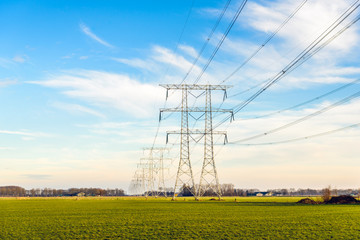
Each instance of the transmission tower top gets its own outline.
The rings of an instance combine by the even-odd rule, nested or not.
[[[230,85],[206,85],[188,84],[160,84],[160,85],[168,90],[172,89],[179,90],[185,89],[190,90],[222,90],[226,91],[227,89],[233,87]]]
[[[224,91],[224,95],[223,99],[225,100],[227,97],[227,89],[232,87],[232,85],[212,85],[206,84],[208,85],[187,84],[159,84],[159,86],[166,88],[166,100],[168,97],[168,91],[171,90],[186,90],[184,91],[191,90],[207,90],[205,91],[212,90],[220,90]]]

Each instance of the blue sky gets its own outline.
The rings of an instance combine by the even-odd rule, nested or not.
[[[179,83],[185,75],[214,25],[226,1],[176,1],[0,1],[1,38],[0,69],[0,159],[2,166],[0,177],[0,185],[20,185],[26,187],[121,187],[126,189],[143,153],[141,148],[151,146],[157,129],[159,108],[164,106],[166,91],[157,85],[161,83]],[[267,146],[242,146],[236,145],[216,146],[217,162],[221,183],[231,182],[242,188],[310,187],[321,188],[330,184],[334,187],[359,187],[360,181],[356,176],[359,151],[357,147],[359,130],[355,128],[331,135],[300,142]],[[248,137],[273,129],[323,108],[359,90],[357,84],[307,105],[263,119],[247,120],[242,119],[279,110],[318,96],[359,78],[359,32],[358,22],[293,72],[259,96],[256,100],[235,116],[236,122],[223,124],[219,130],[227,130],[231,141]],[[257,55],[226,83],[232,85],[229,96],[265,81],[280,71],[351,4],[350,0],[333,1],[309,0],[294,17]],[[302,1],[249,1],[200,82],[217,84],[243,62],[286,18]],[[334,109],[288,129],[248,143],[273,142],[316,134],[360,122],[358,99],[354,99]],[[240,3],[233,0],[213,37],[186,82],[193,82],[220,39]],[[179,115],[173,114],[161,123],[155,146],[164,146],[166,130],[176,130],[179,126]],[[173,160],[169,165],[167,183],[172,186],[173,174],[177,164],[178,145],[169,144]],[[221,106],[231,108],[253,94],[253,90],[229,99]],[[201,162],[201,143],[194,147],[192,158],[197,178]],[[170,107],[179,105],[179,93],[172,93],[165,106]],[[214,95],[214,106],[221,105],[221,95]],[[190,9],[192,9],[182,35],[179,39]],[[354,18],[358,10],[347,21]]]

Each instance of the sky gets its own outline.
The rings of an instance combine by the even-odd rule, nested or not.
[[[191,85],[201,72],[229,25],[242,1],[232,0],[220,23],[211,37],[209,35],[227,1],[222,0],[146,1],[102,1],[98,0],[88,1],[38,1],[0,0],[0,110],[0,163],[0,185],[18,185],[27,188],[40,187],[61,188],[78,187],[127,188],[144,154],[143,147],[168,147],[170,159],[166,164],[166,182],[169,187],[173,186],[179,158],[179,144],[176,136],[170,136],[166,145],[166,131],[180,129],[180,115],[166,113],[159,124],[159,108],[179,106],[181,94],[171,90],[166,101],[166,90],[158,84],[179,84],[186,75],[206,42],[209,42],[184,82]],[[304,63],[265,91],[235,115],[235,121],[222,124],[217,130],[227,131],[229,144],[223,146],[222,139],[215,135],[216,165],[221,183],[232,183],[239,188],[273,189],[278,188],[323,188],[330,185],[335,188],[360,188],[360,179],[357,174],[360,167],[359,126],[320,137],[280,144],[266,144],[304,137],[360,123],[360,99],[354,98],[298,124],[260,138],[234,144],[238,140],[264,133],[318,111],[360,91],[358,82],[310,103],[262,118],[257,117],[291,107],[317,97],[360,78],[359,23],[355,23]],[[223,102],[222,93],[213,92],[212,106],[230,109],[252,96],[259,88],[259,84],[273,77],[282,70],[354,2],[349,0],[308,0],[289,22],[244,66],[223,84],[231,85],[227,99]],[[261,46],[264,42],[303,1],[299,0],[249,0],[200,80],[198,84],[219,84]],[[191,141],[191,156],[195,177],[195,183],[199,181],[203,149],[202,142]],[[360,13],[356,9],[332,34],[339,30]],[[189,97],[189,104],[203,106],[205,99]],[[196,122],[190,117],[191,128],[203,128],[203,117]],[[227,116],[214,113],[214,125]]]

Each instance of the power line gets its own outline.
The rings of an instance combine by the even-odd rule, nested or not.
[[[275,83],[279,81],[289,73],[294,70],[327,45],[346,30],[354,24],[359,20],[359,15],[353,20],[335,34],[325,42],[319,46],[318,46],[321,41],[325,38],[360,6],[359,3],[356,7],[355,4],[360,1],[358,0],[353,4],[334,22],[316,39],[304,50],[296,57],[282,70],[267,82],[265,86],[260,89],[246,100],[240,104],[234,107],[234,114],[238,113],[241,110],[250,103],[262,93]],[[219,126],[231,118],[227,117],[217,124],[215,128]],[[313,52],[310,51],[313,50]]]
[[[186,28],[191,14],[194,6],[194,4],[196,0],[192,0],[192,2],[189,10],[185,21],[178,39],[174,52],[176,54],[177,51]],[[161,122],[159,120],[156,132],[152,146],[153,149],[159,132]],[[164,75],[165,76],[166,76],[170,66],[168,65],[167,69]],[[166,99],[164,103],[164,107],[166,106],[167,98]]]
[[[335,37],[330,39],[324,44],[320,46],[314,50],[314,54],[309,54],[312,49],[313,49],[326,37],[338,26],[353,12],[360,6],[358,5],[353,9],[353,5],[343,14],[332,24],[315,40],[281,71],[270,80],[266,85],[266,86],[261,89],[237,108],[236,113],[242,109],[268,88],[275,83],[285,76],[288,72],[292,71],[299,66],[308,59],[333,40]],[[347,25],[336,34],[333,36],[337,36],[350,27]],[[353,21],[351,25],[355,23]]]
[[[244,142],[255,139],[265,136],[267,136],[271,134],[287,128],[302,122],[325,112],[343,104],[351,100],[360,96],[360,91],[357,92],[337,102],[319,110],[313,113],[289,123],[271,130],[261,134],[258,134],[254,136],[239,140],[231,141],[233,143],[237,143]]]
[[[186,79],[189,75],[193,69],[200,58],[211,39],[218,26],[222,19],[231,1],[232,0],[227,0],[227,1],[223,9],[219,15],[210,33],[203,44],[202,47],[198,53],[197,56],[192,63],[191,66],[183,78],[180,84],[184,83]],[[170,116],[174,113],[170,113],[168,117],[165,118],[171,117]],[[167,98],[171,96],[173,94],[170,94]],[[180,107],[180,104],[177,106]]]
[[[261,143],[249,144],[241,144],[230,142],[228,143],[230,144],[234,144],[244,146],[253,146],[268,145],[272,145],[288,143],[304,140],[306,140],[310,139],[327,135],[335,133],[346,130],[352,128],[359,127],[360,125],[360,123],[356,123],[356,124],[351,125],[341,128],[320,133],[303,137],[286,140],[274,142]]]
[[[210,64],[226,38],[236,21],[238,17],[242,11],[247,1],[248,0],[243,0],[239,7],[238,7],[237,11],[222,37],[221,38],[213,52],[207,62],[204,66],[201,72],[196,79],[194,83],[195,84],[199,81]]]
[[[238,67],[230,74],[219,83],[221,84],[228,80],[245,65],[253,58],[254,58],[261,49],[266,46],[267,43],[271,41],[271,40],[293,17],[305,4],[307,1],[308,0],[304,0],[294,11],[295,12],[292,12],[272,34],[257,48],[245,61],[241,63],[239,67]]]
[[[239,92],[231,95],[227,97],[230,98],[235,97],[242,94],[254,89],[264,84],[270,80],[268,79],[266,80],[261,82],[253,86]]]
[[[181,33],[177,42],[176,49],[174,52],[177,52],[178,48],[179,45],[182,38],[187,25],[191,14],[192,12],[195,1],[196,0],[193,0],[191,4],[191,6],[188,13],[183,27]]]
[[[359,82],[360,80],[360,79],[358,79],[354,81],[344,85],[326,93],[311,99],[295,105],[290,107],[285,108],[274,112],[262,115],[250,118],[245,118],[240,120],[249,120],[263,118],[271,116],[277,114],[294,109],[305,105],[328,96],[337,92],[353,85]]]
[[[214,33],[225,13],[231,1],[232,0],[228,0],[225,5],[210,33],[208,37],[204,43],[202,47],[187,73],[185,75],[180,84],[184,83],[186,79],[189,75],[192,70],[195,66],[203,52],[207,46]],[[202,72],[198,75],[198,79],[193,83],[195,84],[199,81],[202,75],[203,74],[221,46],[227,35],[231,29],[238,17],[241,12],[247,1],[248,0],[244,0],[237,11],[227,29],[222,38],[219,42],[217,46],[214,50],[211,56],[208,60],[207,64],[203,67]],[[170,113],[165,119],[170,117],[173,113]],[[177,106],[180,107],[181,103]]]
[[[213,35],[220,22],[224,15],[231,1],[232,0],[228,0],[225,5],[217,20],[210,33],[206,39],[202,47],[197,56],[194,60],[190,68],[184,77],[181,82],[181,84],[185,82],[186,79],[198,61],[203,52],[207,46]]]
[[[190,16],[192,12],[195,1],[196,0],[193,0],[191,4],[191,6],[188,12],[185,22],[183,26],[179,37],[174,51],[176,55],[176,53],[178,50],[179,45],[184,33],[189,20]],[[161,123],[160,120],[157,125],[157,127],[153,142],[151,148],[151,149],[149,154],[151,155],[152,154],[152,150],[154,149],[159,132],[160,127]],[[164,78],[167,74],[170,66],[168,65],[164,75]],[[167,98],[164,103],[164,107],[166,106]],[[137,180],[132,179],[134,180],[132,182]],[[137,175],[137,173],[134,174]]]

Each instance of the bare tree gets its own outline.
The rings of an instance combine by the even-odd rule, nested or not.
[[[324,202],[326,202],[330,200],[331,198],[331,188],[329,185],[328,187],[323,189],[322,192],[322,198]]]

